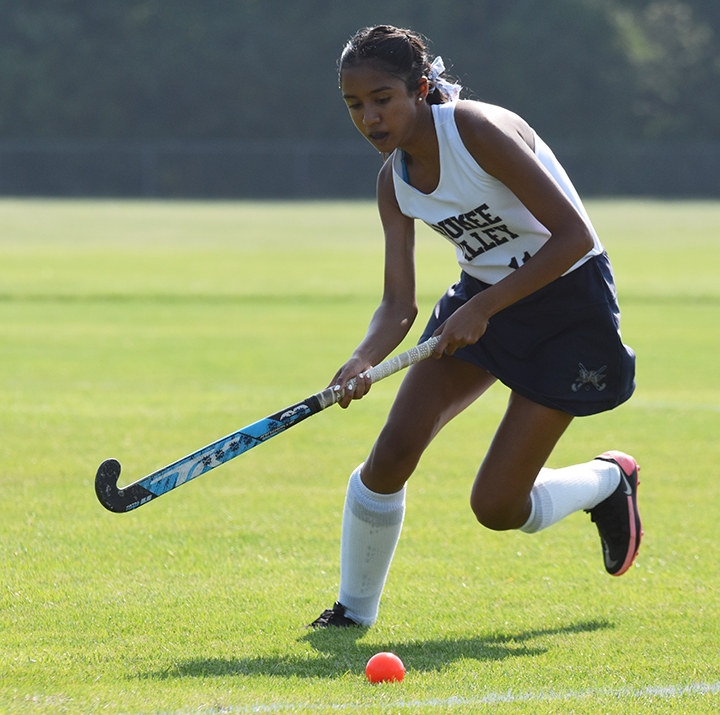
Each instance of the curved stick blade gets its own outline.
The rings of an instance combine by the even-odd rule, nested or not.
[[[95,488],[97,497],[101,504],[111,512],[120,513],[130,511],[156,496],[138,484],[133,484],[124,489],[118,489],[117,484],[121,471],[121,466],[118,460],[110,458],[104,461],[98,469],[95,481]]]

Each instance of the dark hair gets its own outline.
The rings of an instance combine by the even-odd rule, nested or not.
[[[409,93],[414,92],[423,76],[428,76],[432,60],[426,45],[427,39],[419,34],[407,29],[402,29],[387,25],[361,29],[348,41],[343,50],[338,63],[338,74],[340,78],[344,68],[365,61],[371,60],[377,63],[381,68],[404,82]],[[431,85],[427,98],[428,104],[440,104],[447,101],[446,95],[438,88]]]

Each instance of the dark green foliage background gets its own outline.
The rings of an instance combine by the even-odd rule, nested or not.
[[[0,0],[0,138],[202,139],[335,139],[353,136],[337,92],[336,61],[345,41],[358,27],[386,22],[415,28],[433,39],[432,51],[445,57],[453,72],[477,97],[515,109],[551,140],[715,140],[720,138],[720,71],[720,4],[712,0],[369,0],[360,4],[327,0],[203,0],[25,0]]]

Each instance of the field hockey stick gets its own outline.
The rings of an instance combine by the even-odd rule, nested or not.
[[[116,487],[122,468],[118,460],[110,458],[101,464],[96,474],[95,488],[98,499],[105,508],[112,512],[121,513],[133,510],[205,473],[281,433],[305,419],[339,402],[348,388],[354,390],[356,382],[354,377],[343,390],[337,391],[334,387],[330,387],[276,413],[247,426],[202,448],[171,464],[123,488]],[[368,370],[371,383],[375,383],[428,357],[435,349],[439,338],[434,337]]]

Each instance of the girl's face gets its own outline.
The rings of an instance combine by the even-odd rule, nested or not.
[[[416,92],[410,95],[404,82],[391,74],[378,68],[374,62],[364,61],[343,69],[341,75],[341,90],[352,120],[356,127],[378,151],[387,154],[411,140],[413,133],[418,127],[420,118],[430,116],[426,109],[427,81],[421,82]]]

